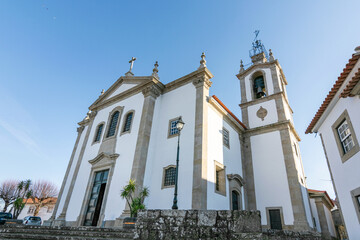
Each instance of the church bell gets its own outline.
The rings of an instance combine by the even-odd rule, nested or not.
[[[264,81],[262,76],[258,76],[260,77],[255,78],[254,83],[254,92],[256,93],[256,97],[258,98],[262,98],[262,97],[266,96],[265,90],[265,86]]]

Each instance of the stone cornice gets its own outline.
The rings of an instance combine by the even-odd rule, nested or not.
[[[283,121],[267,125],[259,127],[249,129],[245,130],[244,134],[247,136],[251,136],[261,134],[278,130],[289,129],[290,129],[293,134],[298,141],[302,141],[301,140],[292,123],[290,120],[286,120],[284,121]]]
[[[309,197],[315,199],[316,202],[320,202],[322,203],[330,210],[334,207],[332,203],[330,201],[332,200],[323,192],[315,192],[317,193],[309,191],[308,190],[309,196]]]
[[[152,76],[148,77],[141,78],[139,76],[138,79],[148,79],[148,81],[143,82],[143,83],[133,87],[108,99],[100,101],[96,104],[91,105],[89,109],[92,110],[99,110],[104,108],[114,103],[127,98],[141,92],[143,92],[143,90],[148,88],[153,85],[157,85],[154,87],[160,91],[162,91],[164,87],[164,86],[159,80]],[[133,77],[126,77],[129,78],[135,78]]]
[[[99,97],[89,108],[90,109],[92,108],[100,102],[105,99],[113,93],[120,85],[124,83],[137,84],[141,84],[145,82],[148,82],[152,80],[153,76],[122,76],[105,92],[101,95]]]
[[[277,59],[276,59],[273,61],[262,63],[256,63],[252,65],[248,68],[242,72],[236,75],[239,80],[240,80],[240,78],[248,74],[249,72],[258,68],[268,67],[269,68],[273,65],[275,64],[279,69],[280,71],[280,73],[285,84],[286,85],[288,84],[282,69]]]
[[[263,98],[256,99],[251,101],[239,104],[240,107],[242,108],[254,105],[267,101],[275,99],[281,96],[286,103],[292,113],[293,113],[293,111],[286,97],[284,92],[282,91],[275,93],[271,95],[263,97]]]
[[[213,76],[211,72],[205,67],[197,70],[180,78],[177,79],[165,85],[164,93],[166,93],[184,85],[189,84],[187,83],[191,82],[195,80],[193,79],[201,76],[205,76],[208,80],[212,78],[213,78]]]
[[[211,87],[212,83],[207,77],[208,76],[199,76],[194,79],[193,78],[193,83],[196,88],[200,87],[204,87],[203,86],[208,89]]]
[[[77,124],[81,127],[84,127],[90,123],[95,117],[97,113],[97,111],[90,111],[86,114],[88,115],[80,122]]]
[[[150,84],[142,90],[144,97],[152,96],[152,97],[156,98],[161,95],[164,88],[164,85],[162,84]]]

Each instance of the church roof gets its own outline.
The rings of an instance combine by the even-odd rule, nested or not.
[[[214,95],[211,97],[216,100],[224,109],[225,110],[245,129],[247,129],[247,128],[235,115],[226,107],[222,101],[220,101],[218,97]]]
[[[312,133],[314,127],[327,108],[330,103],[334,98],[336,94],[354,67],[360,57],[360,54],[353,54],[346,66],[343,70],[343,71],[340,75],[330,91],[318,110],[308,127],[305,133]],[[351,80],[345,89],[343,94],[348,87],[348,85],[350,90],[345,93],[349,93],[359,80],[360,76],[359,70],[355,76],[353,77],[358,77],[353,81],[354,78]],[[352,84],[349,86],[350,82]],[[355,80],[358,79],[357,81]]]

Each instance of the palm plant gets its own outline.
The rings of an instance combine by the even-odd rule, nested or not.
[[[17,219],[18,216],[23,209],[25,205],[24,200],[25,198],[29,198],[32,194],[32,192],[30,188],[31,182],[31,180],[26,180],[20,182],[17,187],[17,197],[14,203],[13,204],[14,213],[13,216],[14,219]]]
[[[130,179],[127,185],[124,186],[121,192],[121,197],[126,200],[128,205],[130,209],[130,216],[133,217],[137,217],[137,214],[140,209],[145,209],[145,207],[144,202],[145,198],[149,196],[149,191],[147,187],[143,187],[139,193],[138,196],[135,196],[137,188],[136,185],[135,180],[131,179]]]

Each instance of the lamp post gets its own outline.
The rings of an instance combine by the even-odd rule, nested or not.
[[[176,168],[175,185],[174,196],[172,209],[178,209],[177,203],[177,199],[178,177],[179,159],[179,148],[180,134],[183,127],[185,123],[182,120],[181,116],[180,116],[176,125],[176,127],[178,131],[178,140],[177,151]]]

